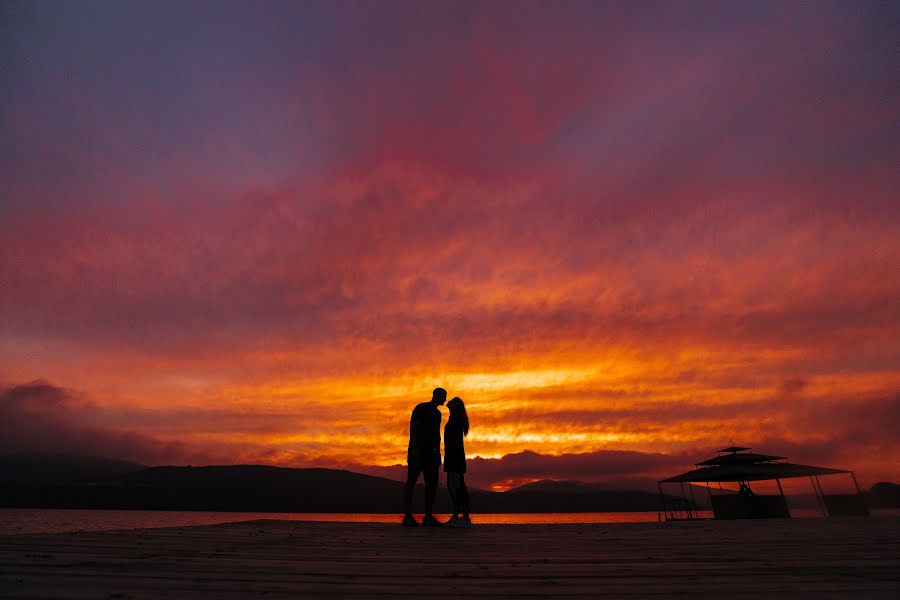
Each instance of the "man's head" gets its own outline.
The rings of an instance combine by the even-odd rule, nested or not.
[[[442,405],[446,402],[447,396],[447,391],[444,389],[439,387],[434,389],[432,398],[431,402],[436,405]]]

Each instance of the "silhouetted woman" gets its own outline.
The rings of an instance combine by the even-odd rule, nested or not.
[[[444,469],[447,475],[447,484],[453,508],[453,515],[446,525],[452,527],[471,527],[469,497],[464,478],[466,470],[466,461],[464,447],[464,438],[469,432],[469,422],[464,403],[459,397],[454,397],[447,405],[450,411],[449,418],[444,430]],[[463,516],[459,517],[461,511]]]

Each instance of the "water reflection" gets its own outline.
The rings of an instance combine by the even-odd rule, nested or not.
[[[51,509],[0,509],[0,534],[47,533],[111,530],[208,525],[263,519],[330,522],[350,522],[400,524],[401,515],[393,514],[339,513],[279,513],[233,512],[147,511]],[[473,524],[536,524],[625,523],[656,522],[659,518],[658,512],[595,512],[591,513],[533,513],[473,514]],[[821,516],[816,510],[793,509],[791,514],[796,518]],[[875,511],[872,515],[900,516],[899,510],[887,511]],[[712,517],[711,513],[700,512],[701,516]],[[438,515],[443,521],[448,515]]]

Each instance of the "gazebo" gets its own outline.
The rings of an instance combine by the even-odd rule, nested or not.
[[[667,521],[672,520],[699,519],[694,498],[694,484],[705,484],[715,519],[791,517],[781,483],[782,479],[809,477],[818,506],[825,516],[850,515],[867,516],[868,512],[854,473],[848,470],[802,465],[789,463],[786,457],[752,453],[751,448],[739,447],[729,447],[718,451],[718,456],[695,464],[696,469],[659,481],[659,489],[663,512]],[[818,477],[849,474],[856,490],[856,494],[825,494]],[[769,481],[776,481],[779,495],[758,495],[750,488],[750,482]],[[680,495],[667,498],[663,491],[663,484],[680,484]],[[721,483],[739,484],[737,492],[727,492],[722,489]],[[709,483],[718,483],[718,493],[713,493]],[[690,500],[685,490],[685,483],[689,492]]]

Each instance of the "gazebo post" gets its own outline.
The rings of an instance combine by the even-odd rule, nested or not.
[[[811,474],[810,479],[811,483],[813,484],[814,492],[817,502],[817,504],[822,511],[823,516],[827,517],[828,515],[826,507],[825,509],[824,500],[820,496],[820,490],[817,486],[814,478]]]
[[[782,500],[787,511],[789,516],[790,516],[790,510],[787,505],[787,501],[786,501],[782,486],[779,478],[776,478],[775,480],[779,490]]]
[[[690,482],[689,481],[688,486],[688,487],[690,491],[691,499],[691,507],[694,511],[694,517],[691,518],[699,518],[697,517],[696,516],[696,502],[694,498],[693,486],[692,486]]]
[[[664,495],[662,491],[661,484],[661,482],[658,482],[658,486],[663,513],[666,517],[666,520],[668,520],[668,514]]]
[[[706,483],[711,510],[712,508],[713,503],[711,495],[711,491],[708,480]]]
[[[687,505],[687,500],[684,488],[684,482],[682,481],[681,480],[680,485],[683,502],[684,504],[687,508],[687,513],[689,518],[693,518],[691,516],[690,509]]]
[[[857,481],[855,475],[853,471],[849,471],[849,472],[854,483],[859,501],[863,507],[866,516],[869,516],[870,514],[865,498]]]

